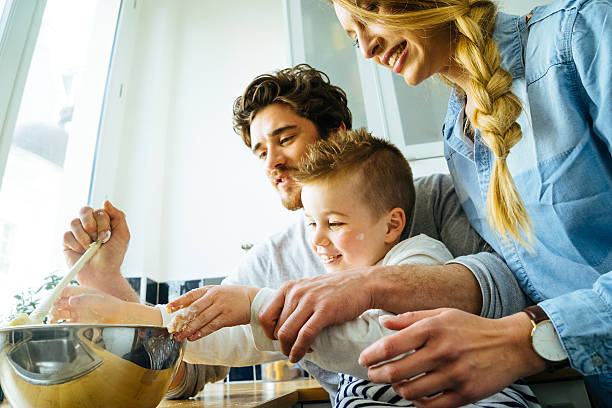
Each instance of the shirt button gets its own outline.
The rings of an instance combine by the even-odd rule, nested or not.
[[[604,364],[602,363],[604,362],[602,357],[600,355],[596,354],[594,354],[591,359],[592,363],[595,367],[599,367]]]

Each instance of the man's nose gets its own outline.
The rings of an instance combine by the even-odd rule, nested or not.
[[[281,149],[275,148],[269,148],[267,152],[266,160],[265,162],[265,166],[268,171],[271,171],[277,168],[282,167],[286,165],[286,158]]]

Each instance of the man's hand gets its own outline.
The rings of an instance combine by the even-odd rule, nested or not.
[[[178,312],[168,326],[169,331],[174,334],[175,341],[180,341],[186,338],[191,341],[195,341],[224,327],[246,324],[250,323],[251,309],[251,304],[260,289],[248,286],[226,285],[211,285],[189,291],[166,306],[169,313]]]
[[[138,297],[131,289],[129,285],[121,275],[120,268],[127,250],[130,236],[124,213],[113,206],[110,202],[106,201],[103,209],[94,210],[90,207],[83,207],[79,212],[79,217],[71,221],[70,230],[65,233],[63,239],[64,254],[69,268],[73,265],[86,250],[89,244],[99,239],[108,240],[89,261],[77,275],[77,280],[83,285],[96,288],[125,300],[138,301]]]
[[[267,336],[272,339],[278,339],[283,353],[289,356],[289,360],[294,363],[302,359],[322,329],[327,326],[341,323],[355,319],[366,310],[373,308],[373,302],[369,287],[370,280],[367,275],[367,268],[337,272],[313,278],[286,282],[280,289],[274,299],[263,308],[259,315],[259,320]]]
[[[501,319],[487,319],[454,309],[437,309],[426,311],[411,312],[385,319],[384,325],[388,328],[399,331],[372,344],[361,353],[359,364],[369,367],[368,376],[375,383],[392,383],[395,391],[406,399],[411,400],[419,407],[454,407],[474,402],[498,392],[519,378],[545,370],[545,363],[531,348],[530,336],[532,325],[526,313],[520,313]]]
[[[418,265],[407,264],[402,265],[366,267],[323,275],[313,278],[287,282],[283,285],[274,299],[260,311],[259,320],[267,336],[280,341],[281,351],[288,356],[291,362],[298,362],[309,349],[314,340],[323,328],[355,319],[366,310],[376,308],[395,313],[401,313],[412,310],[433,309],[439,307],[454,307],[474,313],[479,313],[482,305],[482,297],[479,284],[470,270],[459,264],[439,265]]]

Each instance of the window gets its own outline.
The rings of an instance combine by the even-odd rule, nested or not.
[[[21,89],[5,90],[0,86],[0,102],[5,99],[6,110],[0,113],[0,125],[2,140],[11,140],[5,164],[0,191],[0,280],[2,284],[0,290],[1,313],[7,314],[14,301],[13,296],[29,287],[36,288],[42,285],[44,277],[60,269],[62,276],[66,269],[63,257],[61,243],[63,232],[68,229],[70,220],[76,216],[79,208],[87,202],[89,193],[100,118],[104,99],[106,82],[121,1],[48,0],[36,10],[19,12],[26,2],[10,0],[0,0],[0,9],[14,7],[10,16],[31,15],[37,30],[26,32],[17,32],[25,25],[7,21],[6,27],[18,27],[0,31],[4,42],[15,41],[5,36],[17,35],[34,44],[29,54],[16,59],[13,53],[0,51],[0,64],[15,65],[16,78],[22,75],[24,79]],[[35,15],[42,12],[42,19],[36,19]]]
[[[2,21],[2,15],[4,14],[3,11],[5,7],[6,0],[0,0],[0,21]],[[2,26],[0,23],[0,31],[1,33],[1,28]]]

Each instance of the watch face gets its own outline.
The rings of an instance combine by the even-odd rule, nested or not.
[[[550,320],[545,320],[537,324],[532,333],[532,342],[534,350],[544,359],[555,362],[564,360],[568,358],[567,354],[562,346],[552,323]]]

